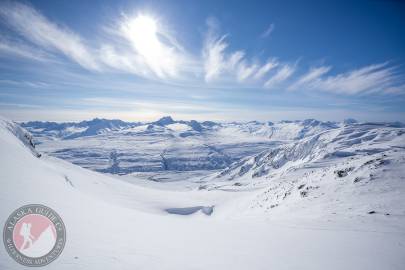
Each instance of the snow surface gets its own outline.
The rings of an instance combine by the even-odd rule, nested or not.
[[[368,215],[384,216],[385,218],[402,220],[405,215],[405,201],[403,197],[405,193],[405,128],[384,124],[374,124],[366,123],[347,126],[323,132],[277,148],[265,151],[260,154],[235,163],[215,176],[215,182],[204,187],[208,189],[246,190],[255,187],[263,187],[262,191],[258,192],[253,199],[253,203],[249,206],[251,211],[259,208],[279,217],[285,215],[289,216],[296,212],[304,213],[311,219],[314,214],[329,217],[339,214],[347,219],[362,219]]]
[[[145,181],[141,185],[86,169],[47,155],[38,158],[24,138],[25,131],[7,120],[0,119],[0,182],[0,222],[4,223],[11,212],[24,204],[39,203],[47,205],[57,211],[64,221],[67,231],[67,243],[60,257],[49,265],[47,269],[290,269],[403,269],[405,264],[404,159],[403,129],[386,126],[360,127],[351,132],[349,126],[301,139],[295,143],[281,146],[283,150],[270,150],[259,155],[243,175],[234,176],[248,160],[203,180],[198,188],[183,190],[156,188]],[[0,248],[0,269],[23,269]],[[284,202],[277,196],[292,187]],[[280,206],[271,207],[275,203]]]

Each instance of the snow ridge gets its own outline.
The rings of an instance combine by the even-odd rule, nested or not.
[[[0,130],[7,130],[10,132],[32,152],[32,154],[36,156],[36,157],[40,157],[41,155],[35,148],[34,140],[32,135],[26,130],[19,125],[11,121],[4,118],[0,117]]]

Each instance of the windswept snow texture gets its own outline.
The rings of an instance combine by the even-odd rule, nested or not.
[[[147,182],[142,186],[125,182],[107,175],[85,169],[60,159],[43,155],[39,159],[26,139],[25,132],[12,122],[0,118],[0,223],[4,224],[10,213],[20,206],[31,203],[45,204],[58,212],[66,225],[67,243],[60,257],[46,267],[51,270],[131,269],[215,269],[303,269],[402,270],[405,264],[405,211],[404,198],[405,190],[404,128],[383,125],[361,125],[345,126],[300,139],[296,142],[273,149],[239,163],[231,168],[204,181],[199,188],[186,191],[164,189],[165,183]],[[15,270],[23,268],[6,254],[5,248],[0,248],[0,269]],[[247,166],[240,175],[241,166]],[[157,183],[162,188],[154,188]]]
[[[118,120],[95,119],[78,123],[30,122],[21,124],[34,135],[40,150],[53,156],[61,158],[86,168],[101,172],[117,174],[127,174],[138,172],[217,170],[223,169],[246,156],[250,156],[289,141],[309,136],[321,131],[338,128],[340,124],[329,122],[322,122],[310,119],[303,121],[272,123],[249,122],[245,123],[224,123],[188,121],[175,121],[170,117],[165,117],[155,122],[147,123],[129,123]]]

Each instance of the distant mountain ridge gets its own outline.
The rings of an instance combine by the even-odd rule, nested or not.
[[[173,124],[183,124],[188,126],[193,130],[197,132],[201,132],[204,130],[228,125],[251,126],[274,126],[278,124],[294,124],[303,126],[302,130],[298,136],[299,137],[305,136],[307,130],[312,127],[335,128],[339,126],[340,122],[324,122],[313,119],[300,120],[290,121],[284,120],[277,123],[269,122],[249,121],[251,122],[236,122],[224,123],[209,121],[205,121],[199,122],[195,120],[186,121],[182,120],[173,120],[173,118],[169,116],[165,116],[156,121],[148,122],[130,122],[114,119],[104,119],[96,118],[79,122],[66,122],[32,121],[19,123],[21,126],[28,129],[31,133],[41,135],[47,135],[65,139],[72,139],[87,136],[92,136],[111,131],[115,131],[144,125],[148,125],[150,129],[154,126],[166,127]],[[351,123],[357,122],[350,118]],[[343,122],[346,124],[350,122]]]
[[[257,121],[221,123],[210,121],[191,121],[175,120],[168,115],[156,121],[148,122],[127,122],[119,120],[95,119],[89,121],[60,123],[50,122],[29,122],[20,124],[32,134],[40,150],[78,165],[98,171],[119,174],[129,174],[135,172],[177,171],[218,170],[224,169],[245,158],[279,146],[312,136],[326,131],[338,129],[345,126],[358,125],[356,120],[350,119],[344,122],[325,122],[313,119],[274,122],[261,122]],[[386,123],[383,125],[401,126],[401,123]]]
[[[188,125],[194,130],[200,132],[204,129],[204,126],[211,127],[219,124],[218,123],[206,121],[200,123],[194,120],[186,121],[181,120],[179,121],[174,121],[169,115],[156,121],[150,122],[127,122],[115,119],[104,119],[96,118],[79,122],[61,122],[63,123],[44,121],[36,121],[22,122],[21,126],[30,130],[34,134],[45,134],[65,139],[74,139],[79,137],[92,136],[110,131],[119,130],[127,128],[131,128],[143,125],[164,127],[176,123]]]

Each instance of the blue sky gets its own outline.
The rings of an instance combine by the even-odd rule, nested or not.
[[[316,118],[322,120],[340,120],[350,117],[370,121],[405,121],[405,5],[400,1],[353,1],[38,1],[0,2],[0,114],[18,121],[35,120],[70,121],[99,117],[129,120],[152,120],[168,114],[179,119],[214,120],[271,120]]]

